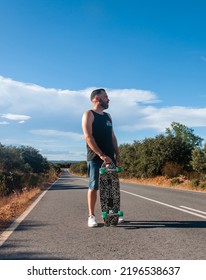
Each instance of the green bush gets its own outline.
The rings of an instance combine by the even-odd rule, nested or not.
[[[5,196],[9,191],[7,187],[6,180],[6,176],[2,174],[0,174],[0,196]]]
[[[201,182],[200,181],[199,186],[201,189],[206,189],[206,182],[204,181],[205,182]]]
[[[70,167],[71,172],[78,173],[76,174],[86,175],[87,173],[87,162],[85,161],[82,162],[72,163]]]
[[[190,183],[191,186],[194,187],[198,187],[200,182],[199,179],[192,179]]]
[[[31,147],[25,146],[18,147],[9,146],[5,146],[0,143],[0,196],[5,196],[10,194],[13,192],[21,192],[24,188],[28,189],[39,186],[44,181],[54,180],[56,175],[61,171],[57,168],[39,153],[39,151]]]
[[[176,178],[171,179],[170,183],[172,186],[177,185],[181,183],[180,179],[178,177],[174,177]]]

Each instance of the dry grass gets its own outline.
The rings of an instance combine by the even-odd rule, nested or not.
[[[120,179],[120,181],[125,182],[141,184],[146,185],[150,185],[160,187],[166,187],[175,189],[190,190],[195,191],[199,191],[206,192],[206,188],[196,187],[191,186],[191,181],[183,178],[184,177],[180,177],[180,183],[175,185],[172,185],[171,183],[171,179],[169,179],[163,176],[160,176],[153,178],[135,179],[137,178],[127,179]]]
[[[14,218],[22,213],[29,205],[32,201],[35,196],[41,191],[40,188],[34,188],[30,190],[29,191],[25,190],[21,193],[15,193],[9,196],[10,197],[5,197],[0,199],[0,230],[5,228],[5,227],[11,223]]]

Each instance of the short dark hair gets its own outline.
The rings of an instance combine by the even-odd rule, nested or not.
[[[90,97],[91,101],[92,101],[96,94],[97,95],[98,95],[102,93],[103,90],[105,93],[105,89],[101,88],[99,89],[93,90]]]

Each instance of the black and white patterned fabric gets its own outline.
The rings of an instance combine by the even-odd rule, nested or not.
[[[105,213],[112,214],[117,213],[117,215],[112,215],[105,219],[105,225],[116,224],[118,223],[118,212],[120,209],[120,190],[118,174],[116,170],[116,166],[114,164],[110,164],[110,165],[106,167],[106,171],[105,174],[100,174],[99,179],[100,198],[101,208],[102,212],[107,212]]]

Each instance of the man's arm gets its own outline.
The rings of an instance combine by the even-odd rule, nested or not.
[[[111,162],[111,160],[108,156],[104,155],[104,154],[98,146],[94,138],[93,139],[92,130],[92,126],[94,119],[94,117],[91,111],[86,111],[83,116],[82,119],[82,127],[84,135],[84,136],[89,147],[93,150],[95,154],[97,154],[100,158],[101,159],[107,163]]]
[[[120,163],[119,151],[118,146],[117,139],[114,133],[114,130],[112,130],[112,136],[113,144],[115,152],[116,163],[117,165],[117,167]]]
[[[112,131],[112,138],[114,149],[116,161],[116,164],[119,165],[120,163],[119,151],[117,139],[115,135],[113,128]],[[112,122],[112,119],[110,114],[108,114],[108,115]]]

